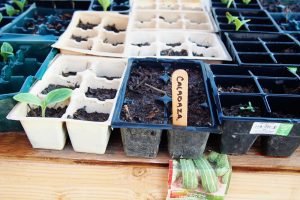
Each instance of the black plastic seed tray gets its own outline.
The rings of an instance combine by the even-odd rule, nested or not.
[[[254,66],[222,65],[210,65],[209,74],[213,91],[213,96],[216,103],[218,114],[218,118],[222,126],[222,139],[221,150],[225,153],[241,154],[246,153],[256,139],[258,135],[264,135],[271,136],[263,140],[278,140],[278,137],[284,141],[296,138],[289,143],[292,148],[285,149],[281,144],[271,151],[269,150],[275,147],[270,145],[264,147],[267,155],[278,156],[290,156],[300,143],[300,107],[298,106],[300,102],[300,81],[299,72],[295,73],[283,66]]]
[[[71,20],[74,10],[64,9],[37,8],[33,6],[17,18],[11,23],[7,26],[3,27],[0,33],[9,33],[26,34],[49,35],[59,36],[64,32]]]
[[[233,16],[238,17],[241,21],[250,19],[251,21],[247,23],[240,28],[239,32],[279,32],[280,29],[266,11],[262,10],[245,10],[239,9],[241,10],[233,9],[222,9],[216,8],[212,10],[215,20],[219,30],[222,31],[235,31],[235,25],[233,24],[228,24],[228,20],[226,17],[226,12],[228,12]]]
[[[159,59],[147,58],[145,59],[130,59],[116,106],[113,119],[112,126],[118,128],[134,128],[157,129],[175,129],[187,131],[218,132],[212,111],[211,101],[208,97],[208,92],[206,72],[201,61],[196,61]],[[171,115],[172,109],[171,76],[172,72],[177,69],[185,69],[189,75],[189,90],[188,127],[176,127],[172,125],[172,119]]]
[[[130,10],[130,0],[112,0],[110,7],[109,6],[108,11],[114,11],[119,12],[123,14],[129,14]],[[98,0],[92,0],[91,7],[90,5],[90,10],[100,11],[104,11],[103,10],[102,6],[98,3]]]
[[[285,66],[300,66],[300,47],[299,42],[289,35],[288,34],[270,33],[237,33],[229,32],[225,34],[226,42],[227,46],[233,57],[233,59],[241,65],[272,65],[277,64]]]
[[[88,10],[91,4],[91,0],[29,0],[30,3],[35,3],[36,5],[36,7],[48,8],[59,9],[64,9],[83,10]]]
[[[292,33],[292,35],[291,33],[292,37],[300,43],[300,33]]]
[[[280,12],[284,13],[293,12],[300,12],[300,1],[298,0],[264,0],[260,0],[261,7],[265,9],[270,12]]]
[[[257,1],[259,0],[252,0],[248,5],[242,2],[244,1],[241,0],[234,0],[229,8],[240,9],[261,9],[261,6],[259,2]],[[212,6],[214,8],[227,8],[227,4],[222,3],[221,0],[211,0]]]
[[[271,16],[278,25],[280,27],[281,31],[288,33],[299,33],[300,31],[300,13],[271,13]]]

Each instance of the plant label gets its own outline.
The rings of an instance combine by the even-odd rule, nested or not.
[[[254,122],[252,127],[250,131],[250,134],[260,134],[273,135],[288,136],[293,127],[293,124],[283,123],[276,123],[258,122]]]
[[[188,100],[188,75],[186,71],[184,70],[177,70],[173,72],[172,77],[172,111],[173,125],[180,126],[187,126],[187,120]]]

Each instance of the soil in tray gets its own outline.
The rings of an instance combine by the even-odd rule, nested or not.
[[[112,31],[116,33],[122,32],[126,30],[124,29],[117,29],[116,25],[114,24],[112,25],[107,25],[103,28],[108,31]]]
[[[169,43],[165,45],[173,47],[180,46],[181,46],[181,43]]]
[[[300,94],[300,85],[297,87],[289,87],[285,85],[278,85],[276,88],[272,89],[263,88],[263,89],[265,93],[274,94]]]
[[[218,88],[218,92],[222,92],[239,93],[254,93],[256,92],[254,86],[252,85],[240,86],[242,85],[235,85],[227,87],[223,87],[219,85]]]
[[[187,50],[183,49],[180,51],[175,51],[171,49],[165,49],[167,50],[162,50],[160,53],[161,56],[188,56],[188,54]]]
[[[47,108],[46,110],[45,117],[54,118],[60,118],[65,114],[67,107],[68,106],[61,108],[62,107],[56,108]],[[30,111],[27,113],[27,117],[41,117],[41,110],[40,108],[36,108],[32,109],[30,107]]]
[[[62,72],[62,76],[67,77],[72,76],[76,76],[77,74],[77,72]]]
[[[291,3],[293,2],[292,0],[290,5],[286,5],[284,0],[276,0],[272,1],[268,0],[259,0],[261,1],[263,6],[267,7],[268,11],[273,12],[282,12],[282,8],[281,10],[280,6],[283,5],[285,6],[284,12],[300,12],[300,3],[297,3],[295,0],[294,2],[296,3]]]
[[[86,41],[89,39],[79,36],[72,35],[71,38],[72,39],[76,41],[77,42]]]
[[[193,56],[202,57],[204,57],[204,54],[200,53],[202,54],[200,54],[193,52],[193,54],[192,52]],[[212,57],[214,57],[213,55]]]
[[[98,76],[96,77],[103,78],[104,78],[108,80],[120,79],[120,77],[114,77],[102,76]]]
[[[68,118],[71,119],[82,120],[87,121],[104,122],[108,120],[109,116],[109,114],[107,113],[101,113],[95,112],[89,113],[84,109],[86,108],[80,108],[82,109],[78,109],[71,117],[69,114]]]
[[[83,29],[84,30],[92,29],[97,26],[98,26],[98,24],[94,24],[88,23],[85,24],[81,21],[80,20],[77,26],[78,27]]]
[[[240,104],[239,105],[235,105],[228,107],[224,107],[222,108],[224,115],[228,116],[243,117],[262,117],[264,116],[264,112],[263,111],[260,107],[254,106],[253,107],[255,111],[256,112],[253,112],[249,110],[243,110],[239,109],[242,107],[246,107],[249,105]]]
[[[278,112],[272,112],[271,115],[272,117],[277,118],[284,118],[299,119],[300,117],[300,115],[291,114],[287,114],[287,113],[280,111],[276,111]]]
[[[74,89],[80,87],[77,85],[76,84],[73,88],[73,86],[57,85],[53,84],[49,84],[47,88],[44,89],[41,93],[45,95],[52,91],[53,90],[63,88],[68,88],[74,90]]]
[[[101,101],[104,101],[108,99],[114,99],[116,95],[117,91],[116,89],[102,89],[96,88],[98,89],[93,89],[89,87],[87,92],[85,93],[86,97],[91,98],[96,98]]]
[[[150,43],[146,42],[147,43],[143,43],[131,44],[131,45],[140,47],[145,46],[150,46]]]
[[[113,43],[109,42],[108,39],[104,39],[103,42],[104,43],[108,43],[114,46],[125,44],[123,42],[119,42]]]

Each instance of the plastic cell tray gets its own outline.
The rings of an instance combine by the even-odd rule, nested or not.
[[[23,13],[20,12],[18,13],[17,14],[12,16],[8,16],[7,12],[6,11],[5,4],[11,5],[12,6],[16,9],[19,10],[18,6],[14,3],[13,2],[12,0],[2,0],[0,3],[0,13],[4,16],[2,17],[10,19],[14,19]],[[31,3],[29,3],[24,7],[24,11],[22,12],[27,12],[25,11],[33,6],[33,4]]]
[[[291,12],[299,12],[300,10],[300,2],[297,0],[288,0],[290,1],[282,0],[259,0],[259,2],[262,8],[263,8],[270,12],[279,13],[279,12],[286,13],[286,11]]]
[[[300,31],[300,13],[286,13],[288,14],[282,13],[272,13],[270,14],[274,20],[278,25],[280,28],[282,32],[289,33],[299,33]]]
[[[215,20],[219,30],[222,31],[235,31],[235,25],[233,24],[228,24],[228,20],[226,17],[226,12],[228,12],[232,15],[237,17],[241,20],[246,20],[250,19],[251,21],[246,23],[245,25],[240,28],[239,32],[279,32],[279,28],[277,25],[265,10],[245,10],[239,9],[241,10],[231,9],[222,9],[216,8],[212,10]]]
[[[153,130],[158,129],[162,130],[167,129],[197,132],[218,132],[217,126],[215,122],[214,115],[212,111],[211,102],[208,93],[207,80],[205,68],[203,66],[202,62],[196,61],[162,59],[147,58],[143,59],[129,59],[128,65],[117,102],[112,124],[113,127],[120,128],[132,128],[137,129],[141,128]],[[189,105],[192,105],[193,101],[197,101],[197,107],[188,110],[193,115],[198,112],[206,113],[210,121],[209,123],[204,125],[191,124],[188,118],[188,127],[183,127],[173,126],[171,118],[171,104],[172,100],[171,93],[171,84],[170,80],[172,72],[177,69],[183,69],[188,71],[189,75],[189,79],[193,79],[192,72],[188,70],[194,70],[199,72],[199,80],[202,79],[201,84],[197,84],[196,91],[199,91],[202,86],[205,98],[199,100],[195,94],[193,99],[190,95]],[[151,97],[144,99],[143,95],[137,93],[138,96],[134,95],[134,91],[130,87],[128,83],[134,81],[135,77],[132,79],[132,75],[137,73],[141,73],[150,71],[154,72],[152,80],[147,81],[147,74],[144,74],[139,77],[144,80],[137,80],[142,84],[144,83],[149,85],[152,81],[162,85],[158,87],[164,89],[166,93],[162,94],[154,92],[150,95]],[[126,117],[126,107],[128,107],[129,112],[134,113],[130,110],[140,109],[145,111],[143,116],[129,120]],[[150,113],[146,111],[151,106],[153,112],[158,114],[154,117],[145,116]],[[143,102],[146,104],[142,105],[138,102]],[[146,90],[147,86],[141,85]],[[141,77],[146,77],[146,81]],[[189,88],[194,86],[189,85]]]
[[[234,0],[230,7],[230,8],[239,9],[257,9],[257,10],[261,9],[261,6],[259,2],[258,1],[260,0],[252,0],[248,5],[244,4],[242,0]],[[215,8],[227,8],[227,4],[223,4],[220,0],[211,0],[212,4],[212,7]]]
[[[88,10],[91,4],[91,0],[29,0],[29,3],[35,3],[36,5],[36,7],[48,8],[57,9],[64,9],[83,10]]]
[[[113,11],[118,12],[124,14],[128,14],[130,11],[130,0],[113,0],[111,3],[110,8],[109,6],[108,11]],[[103,10],[102,6],[98,3],[98,0],[92,0],[91,7],[90,5],[90,10],[99,11],[103,11]]]
[[[51,35],[58,36],[62,34],[66,29],[71,20],[74,10],[64,9],[41,8],[37,8],[33,6],[17,18],[9,25],[2,28],[1,32],[4,33],[32,34],[39,35]]]
[[[241,65],[273,65],[275,64],[287,66],[299,66],[300,64],[299,55],[300,57],[300,49],[299,42],[287,34],[265,33],[224,33],[227,41],[227,46],[232,55],[234,60],[238,62]]]

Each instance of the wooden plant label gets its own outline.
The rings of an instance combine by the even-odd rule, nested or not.
[[[173,125],[180,126],[187,126],[187,122],[188,102],[188,75],[186,71],[184,70],[177,70],[173,72],[172,77],[172,111]]]

